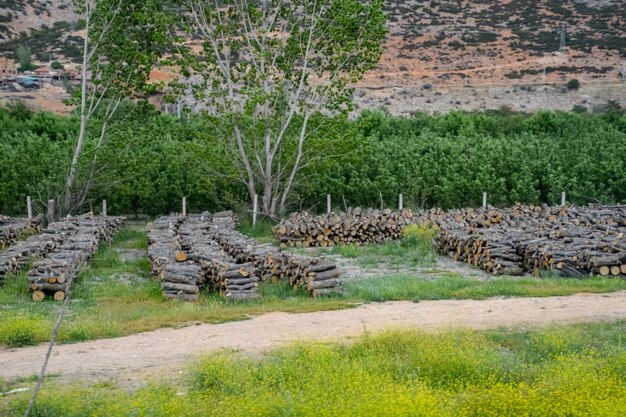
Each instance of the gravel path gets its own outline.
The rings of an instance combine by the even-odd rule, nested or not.
[[[238,350],[251,354],[257,354],[275,346],[299,340],[340,340],[360,335],[365,331],[378,331],[389,328],[413,328],[432,329],[458,327],[469,327],[479,329],[502,327],[539,326],[556,323],[612,321],[626,318],[626,291],[607,294],[581,294],[565,297],[531,298],[501,298],[485,300],[460,300],[374,303],[347,310],[295,314],[272,313],[237,322],[218,324],[204,324],[177,329],[165,329],[124,337],[56,346],[47,373],[58,374],[65,380],[115,378],[121,381],[141,381],[148,375],[169,374],[178,371],[195,358],[220,349]],[[38,371],[46,350],[45,345],[0,351],[0,376],[9,379],[33,375]]]

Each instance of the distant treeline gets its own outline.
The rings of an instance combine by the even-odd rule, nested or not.
[[[301,172],[291,200],[291,209],[324,210],[326,194],[331,194],[336,207],[361,205],[396,207],[399,192],[404,195],[405,206],[417,208],[475,206],[480,204],[482,192],[488,192],[490,205],[508,205],[516,203],[558,203],[562,190],[567,192],[569,201],[577,204],[626,202],[626,116],[617,108],[610,108],[604,115],[544,112],[531,115],[496,112],[477,114],[454,113],[438,116],[416,115],[410,118],[393,117],[379,112],[365,112],[357,120],[323,119],[310,144],[319,151]],[[97,207],[105,197],[112,213],[141,213],[153,215],[180,210],[180,198],[186,195],[191,210],[249,209],[249,198],[215,133],[215,125],[205,116],[185,115],[180,119],[154,111],[150,106],[128,103],[111,125],[104,147],[94,154],[95,133],[89,138],[80,175],[81,185],[91,184],[85,198],[85,208]],[[26,196],[31,195],[40,213],[49,198],[60,198],[78,131],[78,120],[75,116],[64,117],[42,112],[32,113],[20,103],[0,109],[0,214],[24,214]]]

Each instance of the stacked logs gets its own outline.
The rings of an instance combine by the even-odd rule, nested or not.
[[[256,268],[250,263],[238,261],[224,251],[218,244],[216,240],[216,234],[220,231],[230,231],[236,224],[236,219],[231,212],[224,212],[213,215],[209,220],[208,215],[199,217],[191,216],[185,224],[187,231],[183,235],[184,243],[181,248],[185,251],[184,255],[179,253],[177,258],[181,260],[185,258],[195,262],[203,269],[203,280],[210,289],[217,292],[227,300],[254,300],[259,298],[258,285],[259,279]]]
[[[35,261],[51,253],[79,230],[76,222],[86,216],[80,216],[69,220],[57,222],[51,224],[39,234],[30,237],[25,240],[19,242],[0,253],[0,283],[8,274],[14,274],[25,268],[30,262]]]
[[[125,219],[118,217],[96,217],[91,215],[68,218],[61,222],[54,223],[43,233],[56,235],[58,243],[45,258],[35,261],[32,268],[29,272],[29,288],[32,292],[33,301],[42,301],[48,293],[53,294],[53,298],[58,301],[64,300],[69,289],[68,287],[77,274],[79,270],[92,256],[97,250],[100,242],[109,241],[124,223]]]
[[[539,275],[544,269],[564,276],[581,277],[595,274],[617,276],[626,274],[626,206],[551,207],[518,205],[507,209],[476,209],[470,208],[449,210],[433,209],[417,213],[351,209],[345,213],[331,214],[313,217],[307,213],[297,213],[281,223],[273,230],[284,246],[332,246],[338,243],[358,245],[377,242],[400,237],[401,233],[396,226],[401,225],[430,223],[439,226],[440,232],[434,241],[439,250],[455,259],[484,269],[495,275],[520,275],[528,273]]]
[[[510,209],[500,211],[500,220],[486,228],[482,228],[466,224],[454,226],[453,222],[439,221],[444,230],[435,238],[439,249],[456,259],[482,268],[496,275],[521,275],[527,272],[536,276],[543,271],[552,271],[558,275],[580,278],[594,274],[619,276],[626,275],[626,208],[618,206],[612,208],[591,206],[583,208],[516,206]]]
[[[523,269],[520,264],[522,257],[518,255],[516,247],[512,241],[510,235],[511,231],[507,234],[500,233],[496,230],[488,229],[476,229],[469,233],[465,230],[444,230],[438,234],[435,241],[441,251],[458,261],[462,261],[490,272],[494,275],[523,275]]]
[[[260,280],[253,265],[249,263],[245,264],[240,264],[216,259],[209,261],[201,261],[202,268],[205,272],[206,279],[211,285],[212,289],[219,292],[221,296],[229,300],[255,300],[261,297],[258,291],[258,284]]]
[[[58,235],[52,235],[46,233],[38,235],[35,235],[10,247],[4,251],[0,253],[0,283],[9,275],[15,274],[26,267],[32,261],[42,257],[51,252],[62,240],[64,236]]]
[[[149,226],[149,257],[154,274],[160,278],[164,297],[196,302],[201,287],[207,287],[229,300],[253,300],[259,298],[258,287],[259,278],[253,265],[238,263],[223,250],[214,240],[217,230],[227,230],[235,226],[237,220],[231,211],[212,216],[208,213],[186,217],[162,217]]]
[[[164,297],[196,302],[199,291],[199,282],[202,278],[201,269],[196,265],[190,262],[184,263],[179,263],[176,255],[181,249],[179,230],[186,218],[179,216],[163,216],[147,226],[149,247],[148,251],[152,274],[159,278]]]
[[[18,241],[24,238],[41,232],[41,218],[31,220],[14,218],[4,216],[0,216],[0,250],[4,249],[14,244]]]
[[[382,243],[386,241],[401,238],[403,229],[412,222],[413,214],[410,210],[402,210],[398,212],[393,212],[388,209],[383,210],[354,208],[350,208],[345,212],[337,214],[333,213],[317,216],[312,216],[307,211],[294,214],[273,228],[274,232],[281,243],[281,247],[313,247],[317,246],[324,247],[330,247],[340,244],[349,244],[358,246],[373,243]]]
[[[259,244],[255,241],[235,231],[221,231],[216,233],[216,240],[224,250],[238,262],[246,262],[253,266],[264,279],[270,279],[275,282],[283,279],[288,280],[290,285],[295,288],[302,287],[306,288],[313,297],[334,293],[342,293],[343,289],[339,275],[339,271],[335,264],[322,262],[319,258],[297,255],[288,255],[281,252],[269,244]]]

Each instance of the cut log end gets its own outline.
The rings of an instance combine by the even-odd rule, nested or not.
[[[187,255],[185,252],[181,251],[177,251],[175,255],[175,259],[179,262],[185,262],[187,259]]]
[[[55,301],[62,301],[64,300],[66,296],[65,292],[61,291],[56,291],[53,296]]]
[[[45,297],[45,293],[42,291],[37,290],[32,293],[32,298],[35,302],[39,302],[43,301]]]

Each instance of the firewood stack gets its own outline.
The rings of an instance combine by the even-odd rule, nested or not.
[[[215,259],[211,261],[201,263],[213,290],[218,291],[220,295],[229,300],[255,300],[261,297],[258,291],[258,284],[260,280],[253,265],[249,263],[241,264]]]
[[[196,302],[201,288],[206,286],[209,290],[218,292],[225,298],[231,300],[254,300],[260,297],[257,287],[259,279],[252,264],[239,264],[216,243],[215,238],[217,230],[228,230],[235,226],[237,220],[231,212],[225,212],[215,216],[208,213],[186,217],[162,218],[156,221],[149,227],[150,259],[154,274],[160,278],[164,297]]]
[[[413,214],[411,210],[404,210],[395,213],[388,209],[380,210],[371,209],[351,208],[345,212],[337,214],[333,213],[317,216],[313,216],[306,212],[295,213],[287,219],[283,221],[273,229],[283,247],[330,247],[340,244],[349,244],[358,246],[373,243],[382,243],[389,240],[398,239],[402,236],[403,229],[412,222]]]
[[[522,275],[528,273],[538,275],[545,270],[564,276],[581,277],[597,274],[604,276],[626,276],[626,206],[556,207],[518,205],[507,209],[475,209],[471,208],[450,210],[432,209],[417,213],[351,209],[345,213],[325,215],[314,217],[305,212],[295,214],[275,227],[274,231],[284,246],[331,246],[337,243],[360,245],[400,237],[402,233],[393,227],[385,227],[385,231],[394,230],[390,235],[380,232],[374,240],[365,230],[375,234],[381,227],[380,215],[392,219],[391,224],[412,224],[434,223],[441,230],[435,240],[439,250],[455,259],[484,269],[495,275]]]
[[[258,286],[259,278],[257,270],[253,264],[240,259],[236,259],[219,245],[217,238],[218,233],[232,231],[236,224],[236,219],[231,211],[213,215],[210,221],[194,224],[192,228],[195,237],[190,239],[190,243],[186,249],[188,258],[195,261],[202,267],[204,278],[208,287],[213,291],[218,291],[226,300],[255,300],[259,298]]]
[[[149,246],[148,251],[152,274],[159,278],[164,297],[189,301],[197,301],[199,292],[199,282],[202,278],[201,268],[191,262],[179,262],[176,255],[181,252],[180,229],[186,219],[181,216],[163,216],[147,226]]]
[[[438,219],[438,223],[444,230],[435,238],[439,249],[454,258],[482,268],[496,275],[520,275],[528,273],[538,276],[543,271],[552,271],[562,276],[582,278],[591,275],[613,276],[626,275],[626,224],[625,220],[626,206],[604,207],[600,206],[578,207],[516,206],[505,210],[500,210],[500,220],[486,228],[482,225],[472,224],[461,221],[454,225],[455,221]]]
[[[48,293],[53,294],[54,299],[58,301],[64,300],[68,291],[68,286],[72,279],[76,277],[80,269],[96,252],[100,242],[109,241],[124,223],[125,219],[118,217],[96,217],[92,215],[85,215],[76,217],[70,217],[61,222],[53,223],[44,233],[64,236],[58,240],[59,242],[45,258],[35,261],[32,268],[29,272],[29,287],[32,292],[32,298],[36,301],[42,301]]]
[[[52,223],[39,234],[31,236],[25,240],[19,242],[0,253],[0,283],[8,274],[15,274],[26,267],[30,263],[44,257],[53,252],[77,233],[80,231],[79,224],[91,218],[90,214],[85,216],[71,217],[62,221]],[[118,218],[110,217],[108,221],[117,222]]]
[[[247,237],[236,231],[224,231],[216,233],[216,240],[224,250],[238,262],[246,262],[256,268],[262,278],[277,281],[283,279],[288,280],[291,286],[296,288],[301,286],[307,288],[313,297],[325,294],[336,293],[342,293],[343,289],[339,275],[339,271],[335,264],[321,262],[319,258],[297,255],[288,255],[281,252],[269,244],[259,244],[253,239]]]
[[[24,238],[41,232],[41,217],[39,217],[30,221],[26,219],[18,218],[12,218],[0,215],[0,251],[14,244],[18,241]]]

